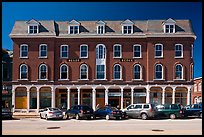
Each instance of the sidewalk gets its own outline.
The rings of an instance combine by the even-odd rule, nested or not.
[[[14,112],[13,114],[13,118],[40,118],[40,114],[35,112],[24,113],[20,112]]]

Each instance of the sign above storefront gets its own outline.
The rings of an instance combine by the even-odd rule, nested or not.
[[[119,62],[134,62],[136,60],[132,59],[124,58],[119,60],[121,61]]]
[[[67,62],[81,62],[81,59],[67,59]]]

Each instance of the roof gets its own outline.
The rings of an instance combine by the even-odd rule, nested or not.
[[[183,37],[192,37],[196,38],[196,37],[193,31],[192,25],[190,20],[174,20],[170,18],[171,19],[165,20],[130,20],[128,19],[124,21],[124,20],[107,20],[85,21],[78,21],[74,20],[68,21],[57,21],[51,20],[43,21],[37,21],[33,19],[29,22],[35,22],[39,23],[40,31],[40,33],[36,34],[28,34],[28,24],[27,24],[29,21],[16,21],[10,34],[10,37],[33,37],[37,36],[54,37],[68,37],[94,36],[98,36],[102,37],[107,36],[124,36],[122,33],[122,25],[127,24],[133,24],[133,34],[129,35],[125,35],[129,37],[134,36],[150,36],[154,35],[159,37],[160,36],[165,36],[163,35],[170,37],[178,36]],[[164,34],[163,29],[163,23],[165,22],[169,22],[170,20],[170,22],[175,21],[176,25],[176,31],[173,35],[171,34]],[[72,35],[68,34],[68,27],[70,24],[76,24],[80,25],[80,33],[76,35]],[[99,36],[96,32],[97,23],[105,23],[105,34]]]

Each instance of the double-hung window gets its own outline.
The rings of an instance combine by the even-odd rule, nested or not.
[[[88,45],[80,45],[80,58],[88,58]]]
[[[132,34],[133,32],[133,26],[131,25],[132,26],[128,25],[124,25],[123,28],[123,34]]]
[[[122,48],[121,50],[121,45],[116,44],[116,46],[115,44],[113,48],[114,54],[114,58],[121,58],[122,55],[121,54]]]
[[[165,32],[168,33],[174,33],[175,32],[174,27],[176,25],[165,25]]]
[[[155,47],[155,58],[162,57],[163,57],[163,45],[161,44],[156,44]]]
[[[183,68],[181,64],[177,64],[175,67],[175,79],[183,79]]]
[[[117,63],[114,67],[114,79],[121,79],[121,73],[122,75],[121,70],[121,66],[118,64]]]
[[[155,79],[163,79],[163,69],[161,64],[157,64],[156,66],[155,64]]]
[[[36,25],[29,25],[29,34],[34,34],[38,33],[38,26]]]
[[[134,45],[133,48],[133,57],[136,58],[141,58],[141,45]]]
[[[100,25],[98,26],[97,27],[97,34],[104,34],[105,32],[105,26],[104,25]]]
[[[28,79],[27,74],[28,74],[28,70],[27,65],[23,64],[20,66],[20,79]]]
[[[47,56],[47,45],[45,44],[41,44],[40,47],[40,53],[39,57],[42,58],[46,58]]]
[[[96,69],[97,74],[97,76],[96,74],[97,79],[105,79],[105,65],[96,65],[97,69],[96,67],[97,71]]]
[[[79,26],[69,26],[69,34],[79,34]]]
[[[175,56],[176,58],[180,58],[181,57],[182,59],[183,55],[183,45],[179,44],[176,44],[175,47]]]
[[[61,53],[60,51],[61,55],[61,58],[68,58],[68,45],[61,45]]]
[[[28,45],[24,44],[23,43],[20,47],[20,57],[23,58],[27,58],[28,56]]]

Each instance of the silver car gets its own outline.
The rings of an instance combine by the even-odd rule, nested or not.
[[[145,120],[149,118],[153,118],[155,115],[154,106],[153,104],[145,103],[141,103],[137,104],[132,104],[127,107],[128,108],[123,109],[124,113],[125,111],[128,116],[128,117],[132,118],[130,117],[135,118],[143,118],[141,119]]]
[[[54,108],[48,107],[40,111],[40,117],[41,119],[45,118],[46,120],[51,119],[63,119],[63,112],[58,108]]]

